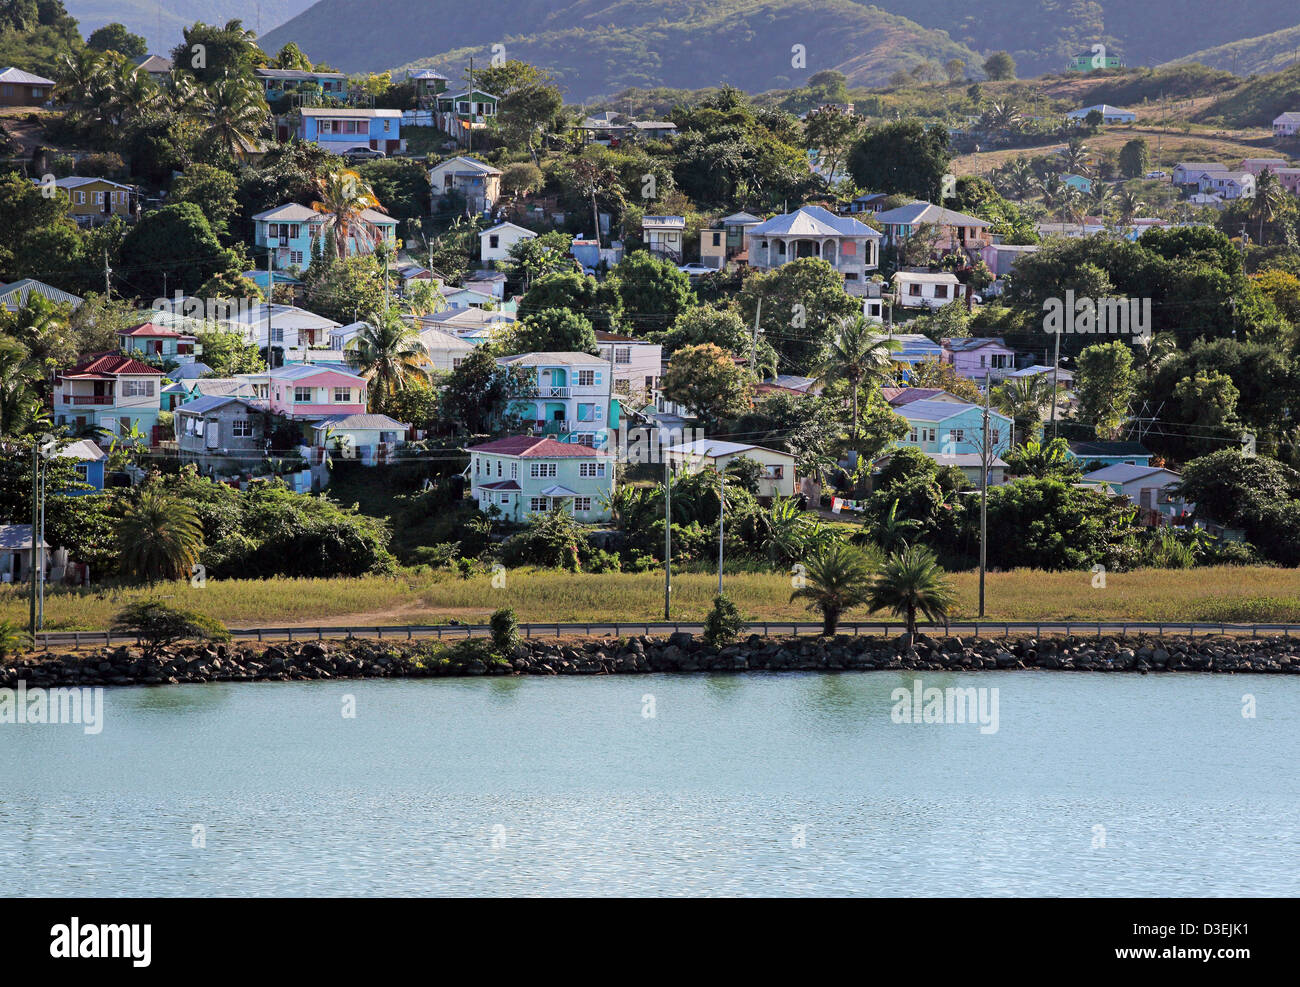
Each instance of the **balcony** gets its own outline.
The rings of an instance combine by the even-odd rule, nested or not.
[[[72,406],[111,406],[114,402],[113,395],[60,395],[56,403]]]

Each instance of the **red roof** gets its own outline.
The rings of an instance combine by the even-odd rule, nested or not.
[[[136,359],[115,353],[101,353],[88,356],[61,375],[65,377],[107,375],[154,375],[163,376],[162,371]]]
[[[467,447],[466,451],[527,458],[590,458],[594,456],[607,456],[611,453],[576,443],[562,443],[549,438],[517,436],[497,440],[471,447]]]
[[[118,331],[118,335],[129,336],[140,336],[176,338],[180,338],[181,334],[171,329],[159,326],[150,322],[147,322],[136,326]]]

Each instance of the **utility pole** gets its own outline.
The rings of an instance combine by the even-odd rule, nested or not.
[[[38,581],[37,628],[43,630],[43,610],[45,591],[45,566],[46,562],[45,547],[45,517],[47,472],[43,469],[41,473],[40,498],[40,505],[39,548],[36,547],[36,540],[33,541],[34,550],[39,552]]]
[[[1054,441],[1057,437],[1057,419],[1058,385],[1060,354],[1059,355],[1061,332],[1057,331],[1055,335],[1055,341],[1052,382],[1051,434]]]
[[[111,279],[110,281],[111,269],[108,261],[107,248],[103,250],[104,262],[105,292],[106,297],[111,298]]]
[[[757,380],[758,375],[757,370],[757,341],[760,329],[761,305],[761,295],[757,302],[755,319],[751,339],[750,371]]]
[[[671,458],[666,448],[664,452],[665,480],[665,573],[664,618],[665,622],[670,621],[671,574]]]
[[[468,104],[470,108],[469,120],[467,124],[467,151],[472,152],[473,121],[473,104],[474,87],[473,56],[469,56],[469,80]]]
[[[986,369],[985,380],[985,400],[983,412],[983,437],[981,463],[982,467],[981,481],[979,587],[979,618],[985,617],[985,582],[987,555],[987,499],[988,477],[991,461],[989,410],[990,388],[989,373]]]
[[[718,554],[718,596],[722,597],[723,593],[724,532],[725,508],[725,468],[719,472],[721,481],[719,496],[720,500]]]
[[[37,606],[36,597],[37,591],[35,573],[37,531],[39,527],[38,499],[39,495],[39,464],[40,458],[38,444],[34,440],[32,450],[32,503],[31,526],[31,550],[29,556],[29,611],[29,629],[34,646],[35,641],[34,636],[37,629]]]

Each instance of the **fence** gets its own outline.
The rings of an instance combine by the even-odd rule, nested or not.
[[[1279,634],[1288,637],[1292,631],[1300,632],[1300,624],[1255,624],[1140,622],[1094,622],[1060,621],[1020,622],[956,621],[945,624],[918,624],[918,630],[929,633],[989,635],[1008,637],[1014,632],[1042,634],[1118,634],[1125,638],[1129,633],[1180,634],[1258,635]],[[231,629],[232,640],[251,641],[341,639],[351,637],[412,640],[416,638],[455,639],[489,636],[491,627],[486,624],[445,624],[435,625],[339,626]],[[681,632],[702,634],[704,622],[616,622],[528,623],[519,625],[520,634],[525,638],[650,635]],[[139,641],[135,634],[101,631],[37,632],[37,646],[70,645],[77,647]],[[764,621],[747,624],[746,633],[764,636],[821,634],[821,622]],[[865,632],[886,635],[903,632],[906,626],[899,622],[842,622],[837,632],[857,637]]]

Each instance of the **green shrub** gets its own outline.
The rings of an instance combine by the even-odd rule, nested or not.
[[[230,634],[221,623],[205,615],[167,605],[155,600],[143,600],[128,605],[118,612],[111,627],[114,633],[135,634],[144,646],[146,656],[153,656],[172,643],[187,639],[218,641],[230,641]]]
[[[747,623],[734,603],[724,595],[719,595],[714,598],[712,607],[705,621],[704,640],[711,645],[722,646],[732,643],[739,638]]]
[[[6,660],[31,645],[31,640],[28,634],[15,622],[8,620],[0,620],[0,661]]]
[[[490,619],[491,637],[495,650],[501,654],[509,653],[518,643],[519,639],[517,617],[513,609],[503,608],[496,611],[492,614]]]

